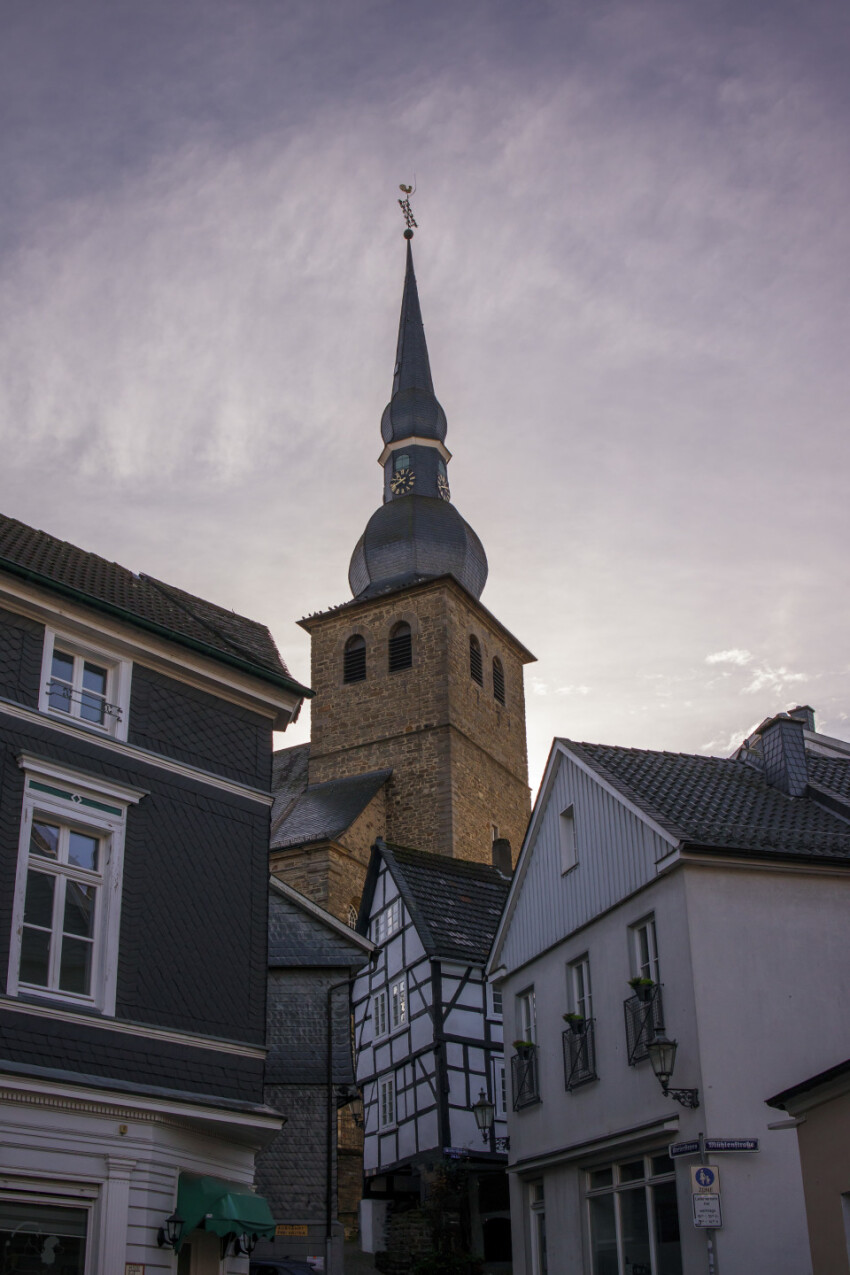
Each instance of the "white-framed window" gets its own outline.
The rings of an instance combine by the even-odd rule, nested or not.
[[[395,1030],[404,1025],[407,1020],[406,980],[402,978],[391,984],[390,989],[390,1012],[391,1028]]]
[[[518,1033],[517,1039],[536,1045],[536,1013],[534,988],[529,988],[516,996],[516,1029]]]
[[[68,1198],[56,1195],[54,1184],[45,1184],[46,1190],[35,1189],[40,1183],[22,1181],[20,1191],[4,1191],[0,1197],[0,1249],[4,1256],[4,1269],[19,1271],[30,1269],[46,1269],[53,1265],[68,1275],[85,1275],[91,1259],[87,1260],[87,1242],[90,1238],[90,1222],[94,1199],[84,1199],[88,1193],[84,1188]]]
[[[488,987],[490,1002],[490,1012],[491,1016],[501,1018],[503,1014],[503,999],[501,987],[491,983]]]
[[[374,917],[372,923],[372,938],[375,943],[382,943],[395,934],[401,928],[401,901],[397,898]]]
[[[127,739],[131,670],[131,661],[99,647],[91,647],[47,627],[45,633],[39,706],[42,711],[58,719],[75,721],[121,740]]]
[[[12,997],[21,994],[45,997],[114,1014],[124,841],[127,809],[144,795],[142,791],[84,775],[26,753],[17,758],[26,776],[20,832],[7,991]]]
[[[500,1059],[495,1061],[493,1067],[494,1075],[493,1090],[496,1119],[507,1119],[507,1092],[506,1065],[504,1061]]]
[[[592,1269],[608,1271],[613,1275],[629,1275],[638,1269],[650,1275],[661,1275],[682,1270],[682,1263],[674,1161],[664,1151],[599,1166],[585,1173],[585,1194]]]
[[[589,959],[586,954],[570,963],[567,968],[568,978],[568,998],[572,1013],[581,1014],[586,1020],[593,1018],[591,985]]]
[[[634,972],[634,977],[649,978],[655,983],[660,983],[660,974],[658,954],[656,928],[654,916],[649,916],[630,927],[632,968]]]
[[[394,1076],[388,1076],[379,1080],[379,1126],[381,1130],[393,1127],[396,1123],[396,1103],[395,1080]]]
[[[571,804],[560,813],[559,820],[559,837],[561,868],[562,875],[566,873],[576,866],[578,861],[575,822],[575,807]]]
[[[529,1232],[529,1239],[532,1275],[548,1275],[548,1268],[544,1184],[542,1179],[528,1184]]]
[[[373,1018],[374,1036],[376,1039],[384,1036],[388,1033],[387,1000],[387,994],[386,990],[382,990],[375,995],[373,999]]]

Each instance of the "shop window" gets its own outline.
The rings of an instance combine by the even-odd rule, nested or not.
[[[585,1175],[592,1272],[609,1275],[681,1275],[682,1264],[674,1165],[668,1154],[657,1154],[636,1157],[592,1170]]]
[[[366,644],[364,638],[358,634],[349,638],[344,648],[343,671],[343,682],[347,684],[361,681],[366,679]]]
[[[0,1199],[0,1271],[21,1273],[55,1270],[58,1275],[84,1275],[86,1268],[86,1253],[88,1210],[54,1205]]]

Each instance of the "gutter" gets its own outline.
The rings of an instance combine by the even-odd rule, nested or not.
[[[84,604],[91,608],[117,618],[197,652],[304,698],[313,698],[315,692],[282,674],[277,674],[240,657],[222,651],[125,610],[119,606],[91,596],[80,590],[0,557],[0,567],[13,575]]]

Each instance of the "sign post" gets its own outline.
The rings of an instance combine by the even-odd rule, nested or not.
[[[692,1187],[696,1188],[693,1195],[694,1225],[705,1229],[707,1247],[708,1275],[718,1275],[715,1228],[722,1226],[720,1209],[719,1174],[716,1167],[708,1164],[704,1135],[700,1131],[698,1140],[699,1146],[700,1166],[691,1168]],[[714,1203],[697,1203],[698,1199],[702,1202],[714,1196]]]

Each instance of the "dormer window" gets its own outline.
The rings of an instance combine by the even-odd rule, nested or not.
[[[494,697],[501,705],[505,706],[505,683],[503,667],[501,662],[498,658],[494,658],[492,666],[493,692]]]
[[[394,626],[391,632],[388,644],[388,669],[391,673],[412,667],[412,635],[410,625],[405,622],[400,622]]]
[[[344,648],[343,665],[343,682],[347,684],[361,681],[366,679],[366,645],[363,637],[358,634],[349,638]]]
[[[90,649],[74,640],[49,629],[45,631],[40,702],[41,710],[58,719],[72,720],[121,739],[126,739],[131,666],[129,662],[100,649]]]
[[[474,635],[471,635],[469,641],[469,651],[470,673],[471,678],[479,685],[483,687],[483,666],[481,648],[479,641]]]

